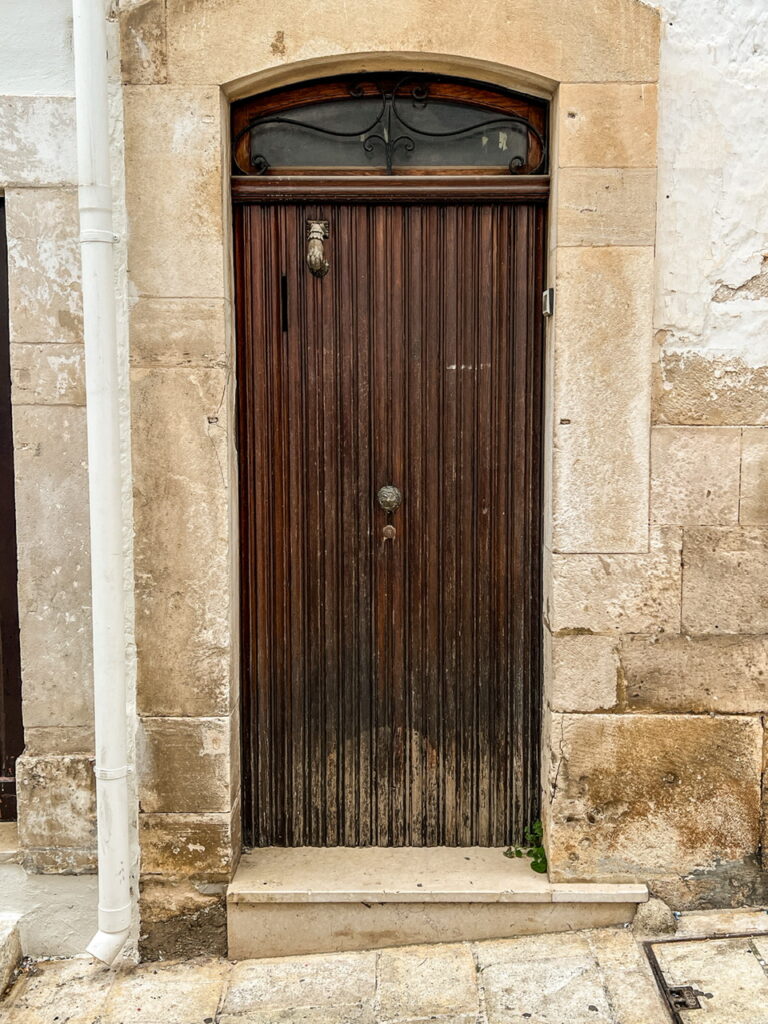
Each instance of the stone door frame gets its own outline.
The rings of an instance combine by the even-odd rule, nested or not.
[[[233,36],[231,19],[213,11],[201,30],[193,1],[170,0],[153,64],[136,47],[160,26],[142,7],[126,14],[123,25],[127,200],[130,240],[132,403],[140,759],[139,791],[144,915],[192,914],[220,899],[240,853],[238,604],[232,241],[229,190],[229,101],[303,79],[366,70],[408,68],[472,78],[551,99],[552,191],[549,214],[548,285],[555,289],[555,312],[547,325],[544,450],[544,821],[549,830],[549,736],[559,728],[558,687],[570,685],[557,644],[574,630],[612,635],[621,627],[593,606],[603,598],[595,576],[606,557],[618,563],[630,588],[643,589],[656,564],[679,556],[669,535],[651,535],[648,520],[656,179],[656,83],[658,67],[658,13],[633,0],[606,0],[587,26],[572,3],[550,19],[539,3],[522,12],[514,36],[500,27],[469,53],[464,25],[450,23],[438,32],[416,12],[424,53],[393,46],[385,28],[359,33],[377,52],[359,52],[354,26],[336,25],[334,42],[313,43],[313,26],[297,23],[293,39],[305,32],[307,41],[280,51],[282,31],[272,33],[253,11]],[[569,875],[548,832],[553,878]],[[260,55],[257,59],[244,43],[252,38]]]

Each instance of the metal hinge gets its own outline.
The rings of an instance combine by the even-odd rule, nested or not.
[[[548,288],[543,291],[542,296],[542,312],[545,317],[551,317],[554,313],[555,295],[554,288]]]
[[[701,1009],[701,1004],[697,996],[704,994],[688,986],[667,987],[667,992],[670,1003],[675,1010],[690,1009]]]

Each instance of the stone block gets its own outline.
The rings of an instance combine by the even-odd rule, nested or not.
[[[131,283],[139,295],[202,297],[224,297],[225,242],[223,185],[223,160],[220,95],[218,89],[182,89],[170,86],[126,86],[124,90],[126,163],[126,198],[131,227],[128,254],[128,270]]]
[[[717,428],[658,426],[651,431],[651,523],[658,525],[728,525],[738,521],[741,431],[736,428]]]
[[[741,490],[740,500],[739,521],[744,525],[768,525],[768,430],[756,428],[745,428],[742,433]]]
[[[138,706],[141,714],[189,716],[227,714],[230,707],[231,605],[229,455],[226,427],[228,378],[224,370],[136,370],[132,374],[132,392],[136,603],[136,636],[138,655]]]
[[[106,1024],[120,1024],[138,1019],[153,1024],[158,1021],[173,1024],[199,1024],[207,1018],[211,1020],[215,1019],[226,977],[232,968],[226,961],[209,961],[161,965],[143,970],[132,965],[128,969],[118,973],[108,995],[103,1015]]]
[[[552,805],[548,831],[550,874],[552,881],[650,878],[675,872],[681,875],[720,861],[732,861],[755,853],[759,837],[760,773],[762,753],[762,728],[759,717],[721,718],[657,715],[564,715],[554,724],[550,780]]]
[[[64,405],[85,406],[84,348],[81,344],[70,345],[58,343],[38,345],[26,344],[11,344],[12,400],[14,405]]]
[[[551,708],[556,711],[587,712],[612,709],[616,704],[618,671],[617,641],[613,637],[577,635],[553,637]]]
[[[552,937],[539,955],[516,956],[515,944],[500,943],[501,956],[482,966],[482,980],[488,1024],[510,1024],[519,1020],[548,1021],[566,1021],[570,1024],[610,1024],[613,1018],[601,974],[595,957],[586,940],[578,946],[567,940],[560,945],[561,936]]]
[[[134,366],[149,367],[221,367],[227,363],[227,303],[218,299],[174,299],[140,298],[133,305],[130,316],[131,361]]]
[[[452,946],[438,945],[385,950],[379,955],[377,992],[379,1003],[379,1018],[381,1022],[449,1016],[453,1019],[465,1013],[471,1021],[476,1021],[479,1011],[475,961],[467,945]]]
[[[365,54],[360,69],[376,67],[370,55],[383,54],[381,66],[391,68],[392,55],[420,51],[409,66],[438,68],[473,77],[467,58],[513,68],[532,69],[554,81],[654,81],[658,75],[659,19],[656,11],[632,0],[605,0],[586,9],[578,0],[542,0],[534,5],[516,0],[508,6],[484,2],[462,10],[457,16],[447,18],[445,8],[435,0],[400,0],[385,11],[364,5],[346,6],[327,0],[309,6],[290,0],[277,9],[261,0],[229,0],[227,4],[168,0],[168,78],[174,82],[232,82],[276,65],[332,55]],[[452,58],[426,60],[421,54],[451,54]]]
[[[77,184],[77,172],[75,120],[75,102],[72,96],[43,96],[5,95],[0,98],[0,187]]]
[[[624,552],[648,550],[649,437],[653,286],[653,249],[644,247],[574,247],[557,250],[557,300],[553,365],[555,421],[552,470],[553,504],[552,541],[555,550],[581,552]]]
[[[14,411],[14,447],[18,544],[20,637],[24,686],[23,695],[25,727],[86,727],[92,724],[90,584],[87,454],[84,408],[17,406]]]
[[[644,904],[639,906],[632,927],[634,934],[641,938],[650,936],[673,935],[677,929],[677,921],[671,908],[662,900],[653,897]]]
[[[34,970],[25,971],[9,993],[3,1007],[7,1013],[6,1020],[15,1024],[34,1024],[48,1020],[60,1024],[83,1024],[87,1022],[104,1021],[103,1013],[107,997],[114,980],[114,973],[97,960],[81,958],[82,949],[70,948],[71,960],[54,959],[37,963]],[[67,1011],[62,1010],[64,1000],[68,1003]],[[64,908],[56,907],[57,911],[64,912]],[[54,956],[61,956],[51,950]]]
[[[655,243],[656,170],[641,168],[617,168],[569,167],[560,169],[557,178],[557,245],[562,246],[651,246]]]
[[[644,951],[628,929],[593,930],[589,937],[590,945],[598,961],[603,977],[609,1004],[617,1024],[659,1024],[666,1019],[667,1013]]]
[[[165,814],[142,814],[139,819],[141,850],[141,868],[143,876],[156,875],[169,879],[180,878],[202,878],[208,881],[229,881],[231,862],[231,836],[232,814]]]
[[[209,884],[198,886],[188,881],[142,879],[140,889],[141,932],[139,939],[139,951],[142,960],[185,959],[198,956],[227,956],[225,886]]]
[[[92,726],[70,727],[45,726],[41,727],[26,727],[24,733],[26,753],[35,755],[46,754],[82,754],[92,756],[94,752],[94,732]]]
[[[77,193],[75,189],[28,188],[10,190],[6,195],[9,273],[9,299],[11,338],[14,343],[42,345],[51,343],[82,344],[82,300],[80,282],[79,223]]]
[[[145,2],[119,11],[120,19],[120,46],[121,66],[123,81],[132,84],[164,84],[167,80],[166,20],[165,0],[145,0]]]
[[[311,1007],[319,1011],[339,1006],[352,1007],[361,1003],[372,1004],[376,989],[376,954],[372,952],[351,952],[314,957],[310,956],[237,963],[232,971],[221,1009],[222,1016],[229,1019],[228,1015],[246,1017],[255,1011],[268,1010],[273,1012],[284,1010],[296,1011],[302,1008]]]
[[[720,354],[705,355],[694,351],[662,351],[655,369],[654,394],[654,420],[659,423],[701,425],[768,425],[768,404],[765,397],[768,392],[768,367],[749,365],[737,356]]]
[[[757,855],[752,855],[733,861],[718,862],[678,875],[668,874],[649,880],[652,893],[677,910],[704,911],[708,909],[758,907],[768,905],[768,873],[761,869]],[[705,928],[701,937],[714,933]],[[747,927],[737,929],[745,931]]]
[[[768,709],[768,639],[760,636],[691,636],[670,634],[650,637],[626,636],[621,639],[619,654],[626,704],[630,710],[699,713],[719,712],[724,714],[765,713]]]
[[[556,633],[650,633],[679,630],[680,616],[680,531],[673,527],[652,532],[651,549],[647,554],[600,555],[574,554],[552,556],[551,594],[548,611],[550,628]]]
[[[657,87],[652,84],[625,84],[614,82],[587,84],[562,84],[558,97],[558,124],[559,140],[558,159],[560,167],[589,167],[652,168],[656,166],[657,152]]]
[[[768,529],[757,527],[691,527],[684,531],[683,554],[682,625],[684,630],[692,634],[753,634],[768,633],[768,590],[765,585],[768,574]]]
[[[17,789],[19,809],[19,840],[28,868],[46,873],[80,873],[85,870],[92,870],[95,863],[96,828],[95,783],[92,758],[82,756],[32,756],[24,753],[17,761]]]
[[[138,747],[140,808],[144,812],[203,814],[209,812],[229,813],[232,803],[230,788],[230,722],[228,718],[161,718],[145,718],[141,721]]]

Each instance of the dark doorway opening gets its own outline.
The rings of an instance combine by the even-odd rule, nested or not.
[[[5,201],[0,197],[0,522],[3,526],[0,530],[0,820],[15,820],[16,813],[15,763],[23,748],[23,735],[21,705],[21,677],[17,583],[17,550],[11,395],[8,260]]]

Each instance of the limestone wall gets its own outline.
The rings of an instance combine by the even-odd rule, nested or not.
[[[649,521],[658,551],[649,561],[596,556],[579,565],[557,556],[550,617],[553,665],[550,782],[550,853],[558,878],[642,876],[677,904],[766,902],[768,886],[755,858],[761,842],[762,719],[768,709],[765,566],[768,535],[768,329],[768,197],[761,185],[768,144],[762,123],[760,93],[768,71],[768,13],[758,1],[734,0],[704,5],[686,0],[666,0],[661,6],[662,32],[659,90],[659,168]]]

